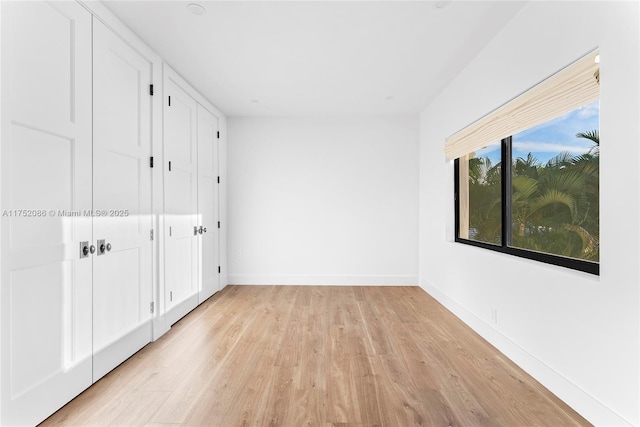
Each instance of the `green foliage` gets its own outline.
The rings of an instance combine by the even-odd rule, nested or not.
[[[590,140],[595,143],[590,152],[577,156],[562,152],[543,165],[530,152],[526,158],[517,158],[512,166],[512,237],[511,246],[569,257],[599,262],[599,131],[577,133],[576,137]],[[469,217],[470,239],[500,244],[501,234],[501,187],[500,164],[492,165],[488,158],[474,158],[469,161],[469,200],[470,206]]]
[[[590,131],[577,133],[575,137],[580,138],[588,139],[595,143],[595,146],[599,147],[599,131],[598,129]]]
[[[501,239],[501,164],[492,165],[490,158],[473,158],[469,160],[469,191],[470,193],[469,204],[470,223],[476,232],[473,238],[476,240],[500,245]]]

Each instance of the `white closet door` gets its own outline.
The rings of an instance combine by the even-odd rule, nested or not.
[[[198,232],[197,211],[197,148],[196,121],[197,117],[196,102],[171,79],[167,79],[165,87],[166,102],[164,119],[165,197],[165,310],[168,311],[180,304],[179,313],[171,317],[178,318],[197,305]]]
[[[199,295],[199,302],[202,302],[219,290],[219,276],[218,272],[219,260],[218,191],[218,118],[198,104],[197,108],[198,130],[197,136],[198,146],[198,215],[200,238],[199,276],[201,287]]]
[[[1,327],[0,376],[1,412],[0,425],[36,425],[91,384],[91,256],[80,259],[80,241],[91,241],[91,217],[81,217],[91,206],[91,15],[75,2],[0,2],[2,19],[1,120],[1,272],[0,317]]]
[[[94,75],[93,79],[94,115],[93,233],[96,250],[93,273],[93,318],[94,382],[149,342],[151,337],[150,306],[152,298],[152,245],[150,233],[152,227],[151,206],[151,171],[150,167],[152,103],[149,89],[152,79],[152,65],[120,38],[98,21],[94,19]]]

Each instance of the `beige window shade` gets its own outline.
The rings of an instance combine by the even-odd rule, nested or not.
[[[474,151],[489,144],[569,112],[579,107],[599,99],[599,63],[595,63],[599,51],[594,51],[558,72],[514,99],[505,104],[479,120],[448,138],[445,145],[445,154],[450,159],[455,159]]]

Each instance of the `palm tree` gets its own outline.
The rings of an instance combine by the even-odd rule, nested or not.
[[[518,158],[512,165],[512,190],[511,194],[512,246],[537,251],[595,261],[599,259],[599,131],[595,130],[576,134],[577,138],[589,139],[595,144],[588,152],[578,156],[563,151],[543,165],[531,152],[524,158]],[[502,231],[501,214],[501,178],[500,163],[493,165],[490,159],[485,157],[469,159],[469,219],[470,237],[478,241],[500,244]]]
[[[519,247],[583,259],[598,260],[599,256],[598,161],[599,134],[595,131],[580,133],[576,137],[590,139],[596,144],[589,152],[579,156],[573,156],[569,153],[562,153],[551,159],[543,167],[530,153],[527,159],[518,158],[513,168],[512,213],[512,245]]]
[[[596,144],[589,151],[590,155],[591,154],[599,155],[599,130],[595,130],[584,132],[580,132],[576,134],[577,139],[578,138],[582,138],[590,140]]]

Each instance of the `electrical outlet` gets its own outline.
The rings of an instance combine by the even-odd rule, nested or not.
[[[496,308],[492,308],[491,311],[491,321],[495,324],[497,325],[498,323],[498,312]]]

